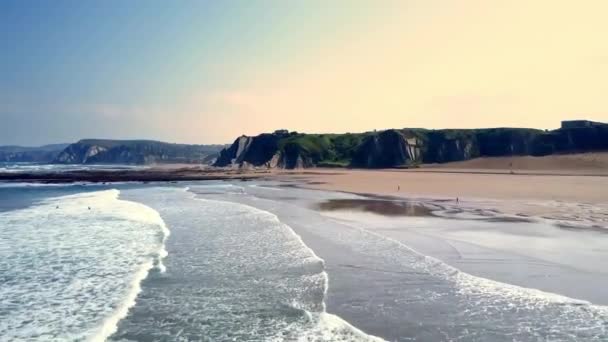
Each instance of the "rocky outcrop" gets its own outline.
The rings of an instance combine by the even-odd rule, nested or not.
[[[22,162],[33,163],[48,163],[55,159],[56,157],[68,144],[56,144],[52,145],[46,145],[38,147],[7,146],[0,146],[0,162],[11,163],[18,163]]]
[[[114,140],[86,139],[67,146],[52,162],[62,164],[134,164],[175,163],[192,163],[209,164],[214,162],[223,145],[199,145],[173,144],[155,141],[139,140]]]
[[[107,148],[93,144],[79,142],[74,144],[71,144],[67,147],[55,158],[54,162],[64,164],[85,164],[97,155],[106,151],[107,151]]]
[[[242,137],[237,138],[233,144],[228,148],[221,151],[215,163],[216,166],[226,166],[234,164],[239,164],[243,162],[251,144],[254,138],[245,136],[240,136]]]
[[[595,123],[591,126],[585,127],[572,127],[564,128],[550,132],[543,139],[544,145],[542,146],[548,149],[544,151],[535,151],[539,153],[572,152],[591,151],[604,150],[608,150],[608,124]]]
[[[236,139],[231,146],[221,151],[214,165],[220,167],[235,166],[244,167],[248,166],[261,167],[282,167],[283,162],[279,144],[280,140],[289,136],[288,132],[278,131],[270,134],[261,134],[254,137],[242,136]]]
[[[356,167],[375,168],[382,168],[408,165],[421,162],[420,143],[418,138],[414,136],[406,137],[403,132],[395,130],[388,130],[368,136],[359,147],[354,154],[351,164]]]

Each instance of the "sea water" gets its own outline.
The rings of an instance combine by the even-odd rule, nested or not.
[[[524,221],[505,223],[508,227],[495,226],[497,217],[486,217],[486,232],[480,230],[466,235],[469,242],[490,247],[498,245],[504,250],[489,248],[469,262],[484,262],[484,258],[492,259],[513,248],[515,255],[525,248],[536,251],[516,268],[497,262],[493,264],[495,272],[510,272],[515,276],[503,278],[512,280],[519,274],[528,274],[527,280],[513,283],[499,281],[489,272],[468,273],[430,253],[425,253],[409,246],[425,237],[425,225],[442,225],[434,232],[448,237],[451,230],[460,231],[479,223],[479,215],[473,220],[455,219],[438,222],[432,217],[418,217],[413,223],[405,217],[393,217],[390,223],[378,216],[371,222],[347,212],[340,220],[317,211],[318,203],[335,198],[355,199],[359,196],[277,186],[270,188],[264,185],[256,186],[240,183],[241,192],[234,191],[223,195],[211,195],[205,186],[192,187],[191,191],[210,197],[250,205],[275,213],[281,221],[289,225],[316,254],[323,258],[330,281],[326,298],[327,309],[366,332],[393,341],[600,341],[608,340],[608,309],[604,304],[532,287],[536,283],[528,281],[537,276],[560,281],[562,275],[578,273],[578,279],[597,294],[604,288],[606,278],[603,270],[588,266],[608,262],[606,250],[597,248],[608,242],[608,234],[596,232],[592,229],[561,235],[554,227],[541,227]],[[586,255],[585,263],[554,257],[555,245],[560,236],[573,241],[564,241],[563,245],[573,247],[562,252],[573,256]],[[540,263],[551,272],[533,274]],[[545,238],[534,236],[543,228]],[[590,237],[598,241],[591,244],[584,242]],[[520,239],[508,239],[513,234],[521,235]],[[502,235],[489,233],[493,230],[502,231]],[[403,232],[416,233],[403,238]],[[488,243],[492,235],[496,241]],[[437,244],[443,240],[433,239]]]
[[[109,189],[105,187],[39,186],[19,184],[1,187],[4,202],[22,190],[28,193],[24,200],[0,213],[0,336],[7,340],[54,341],[170,341],[183,340],[226,341],[230,340],[267,341],[380,341],[326,311],[324,300],[329,280],[322,261],[292,230],[271,213],[241,204],[197,198],[185,188],[173,186]],[[232,187],[219,187],[229,192]]]
[[[0,213],[0,336],[6,340],[104,340],[115,331],[117,322],[126,315],[140,290],[139,283],[145,278],[152,267],[161,265],[164,237],[167,233],[164,223],[157,212],[141,204],[119,199],[119,190],[103,190],[49,198],[40,201],[30,206]]]
[[[328,282],[323,260],[304,244],[291,228],[278,220],[274,214],[247,205],[197,197],[186,189],[159,189],[132,191],[125,197],[155,207],[173,232],[167,243],[166,274],[152,276],[143,283],[144,291],[127,319],[120,323],[118,333],[111,339],[147,341],[157,340],[252,341],[365,341],[380,340],[363,333],[339,318],[326,312],[324,300]],[[206,188],[209,193],[241,193],[238,187],[220,185]]]
[[[585,300],[502,282],[468,273],[411,247],[396,230],[411,228],[357,219],[356,214],[339,220],[318,211],[318,202],[334,198],[357,198],[353,195],[288,188],[269,183],[194,182],[187,184],[37,186],[15,185],[0,187],[0,254],[0,334],[2,340],[59,341],[379,341],[379,336],[392,341],[602,341],[608,338],[608,313],[606,307]]]

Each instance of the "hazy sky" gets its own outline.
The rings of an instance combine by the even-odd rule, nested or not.
[[[565,118],[586,118],[608,122],[608,1],[522,0],[440,0],[360,1],[352,0],[228,1],[112,1],[4,0],[0,2],[0,144],[37,144],[71,141],[87,137],[114,138],[149,138],[177,142],[206,143],[228,143],[241,134],[255,134],[280,128],[308,132],[351,132],[394,127],[481,127],[500,126],[554,128]]]

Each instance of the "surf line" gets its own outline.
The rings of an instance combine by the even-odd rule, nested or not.
[[[323,271],[321,272],[324,281],[323,288],[323,299],[321,305],[323,311],[312,313],[304,309],[307,316],[312,319],[313,315],[317,315],[316,328],[327,326],[334,327],[339,324],[344,328],[350,330],[351,334],[358,337],[356,341],[377,342],[386,342],[381,338],[368,334],[357,328],[337,315],[331,314],[326,311],[326,299],[329,287],[329,276],[325,269],[325,260],[318,256],[309,246],[305,244],[300,235],[295,232],[293,228],[281,221],[278,216],[273,213],[246,204],[235,202],[214,199],[212,200],[198,197],[196,193],[190,192],[188,187],[182,189],[188,193],[192,199],[197,201],[222,203],[241,206],[251,211],[265,215],[270,219],[278,223],[281,228],[286,229],[303,248],[308,251],[313,259],[317,260],[321,263]]]
[[[148,277],[150,270],[156,266],[160,273],[166,272],[166,268],[162,261],[168,254],[165,247],[166,241],[170,235],[170,231],[167,227],[163,219],[157,211],[141,203],[119,199],[120,191],[113,188],[114,196],[114,200],[132,203],[139,206],[147,211],[154,213],[152,223],[160,227],[163,236],[160,247],[158,251],[156,260],[149,260],[142,264],[135,274],[130,284],[128,292],[123,300],[112,314],[105,318],[100,327],[88,341],[95,342],[104,342],[117,331],[119,322],[127,316],[130,309],[135,306],[137,297],[142,290],[141,283]]]

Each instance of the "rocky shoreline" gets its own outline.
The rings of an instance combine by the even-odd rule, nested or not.
[[[161,182],[184,181],[213,180],[249,180],[268,175],[268,171],[261,170],[249,171],[217,169],[210,169],[206,170],[195,168],[172,169],[170,168],[154,168],[150,169],[124,170],[89,170],[38,172],[0,173],[0,182],[20,182],[43,183],[65,183],[88,182],[94,183],[115,182]]]

